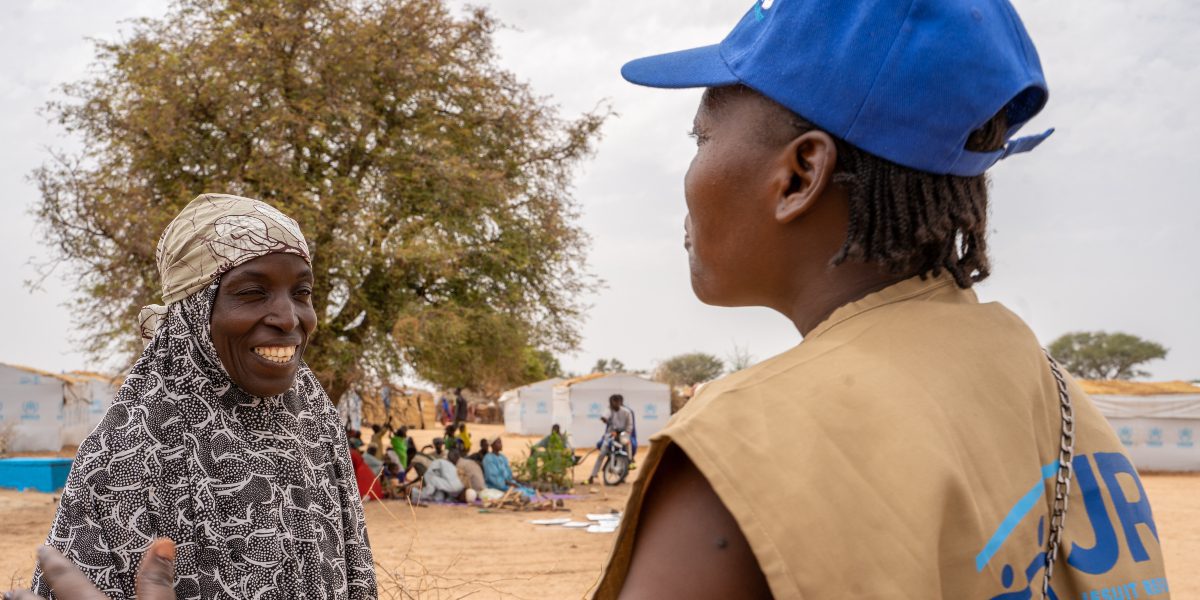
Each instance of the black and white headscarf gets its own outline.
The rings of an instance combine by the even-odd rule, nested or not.
[[[176,590],[179,599],[352,599],[377,597],[376,583],[362,507],[344,433],[337,412],[310,369],[302,363],[292,389],[269,399],[250,396],[230,380],[210,339],[210,315],[220,279],[169,306],[151,341],[126,379],[104,419],[80,446],[47,541],[74,562],[100,589],[114,598],[134,598],[136,570],[144,553],[156,537],[168,537],[177,543]],[[33,590],[48,598],[52,596],[39,571],[34,573]]]

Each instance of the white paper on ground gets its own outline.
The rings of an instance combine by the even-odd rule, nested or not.
[[[570,522],[570,519],[566,518],[555,518],[551,519],[540,519],[528,521],[531,523],[537,525],[561,525]]]

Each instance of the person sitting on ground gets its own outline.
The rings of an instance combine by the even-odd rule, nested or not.
[[[446,426],[442,438],[443,445],[448,450],[457,447],[457,423],[453,423]]]
[[[634,416],[631,410],[623,405],[623,396],[619,394],[612,394],[609,399],[609,413],[600,420],[606,424],[606,430],[598,446],[600,454],[587,481],[590,486],[598,474],[603,460],[601,459],[611,444],[620,442],[623,438],[627,439],[632,433]]]
[[[372,427],[372,434],[370,443],[368,445],[371,450],[367,453],[373,455],[377,458],[382,458],[383,454],[383,450],[387,447],[383,442],[384,438],[392,431],[390,425],[382,424],[378,424]]]
[[[415,472],[415,479],[420,479],[424,474],[435,458],[425,453],[418,453],[410,460],[409,467]]]
[[[457,473],[455,463],[459,462],[460,454],[457,449],[451,449],[448,453],[446,459],[437,459],[433,461],[425,472],[418,487],[412,488],[411,497],[416,504],[431,501],[444,502],[457,500],[463,492],[465,488]]]
[[[378,449],[374,446],[370,446],[362,456],[364,462],[377,477],[383,470],[384,465],[382,460],[375,455],[378,454]]]
[[[561,429],[559,424],[553,424],[550,434],[545,436],[531,447],[531,454],[538,451],[545,452],[550,452],[552,448],[558,447],[562,448],[571,456],[572,466],[577,465],[581,462],[581,457],[575,455],[575,450],[571,444],[567,435]]]
[[[457,473],[467,489],[473,490],[477,494],[486,488],[486,482],[483,468],[480,463],[468,457],[464,457],[456,462]],[[468,502],[474,499],[468,498]]]
[[[461,447],[464,453],[464,455],[470,451],[472,447],[471,437],[467,429],[467,425],[465,422],[459,424],[457,431],[456,438],[462,442]]]
[[[382,499],[384,495],[383,489],[379,481],[378,475],[370,468],[361,449],[363,444],[362,440],[355,439],[350,441],[349,451],[359,493],[362,500]]]
[[[406,474],[410,466],[412,457],[416,454],[416,445],[412,438],[408,436],[407,426],[402,425],[391,438],[391,447],[395,453],[396,459]]]
[[[489,452],[490,448],[488,440],[485,438],[480,439],[480,446],[478,451],[468,456],[468,458],[482,465],[483,460]]]
[[[432,441],[432,452],[427,453],[431,459],[442,459],[446,458],[446,447],[444,438],[434,438]],[[427,445],[426,449],[428,449]]]
[[[502,439],[498,438],[492,442],[492,451],[483,460],[483,467],[487,488],[503,491],[507,491],[511,485],[515,485],[511,468],[507,457],[502,454]]]
[[[564,447],[573,452],[573,448],[570,443],[566,434],[561,431],[560,425],[556,423],[552,425],[551,432],[542,438],[532,446],[535,448],[549,448],[552,440],[557,440]]]
[[[405,485],[405,473],[398,462],[389,460],[384,466],[384,470],[381,475],[380,481],[385,493],[385,498],[402,498]]]

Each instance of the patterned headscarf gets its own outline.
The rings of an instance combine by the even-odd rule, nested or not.
[[[196,293],[226,272],[246,262],[270,253],[288,253],[297,255],[311,263],[309,249],[297,222],[263,201],[223,194],[202,194],[189,203],[167,227],[157,245],[156,258],[162,289],[163,305],[144,306],[139,316],[141,337],[146,345],[152,339],[169,305]]]
[[[172,224],[159,247],[167,306],[154,335],[123,384],[103,420],[79,447],[47,542],[72,560],[101,590],[115,598],[134,598],[136,569],[154,537],[169,537],[177,543],[176,590],[178,599],[249,598],[376,599],[377,595],[372,556],[348,445],[335,408],[309,368],[302,363],[292,388],[279,396],[254,398],[231,381],[211,341],[210,319],[222,272],[271,251],[308,255],[293,221],[259,202],[226,196],[201,196]],[[33,591],[52,598],[39,570],[34,574]],[[224,205],[231,212],[217,216],[210,210]],[[191,234],[181,227],[187,214]]]

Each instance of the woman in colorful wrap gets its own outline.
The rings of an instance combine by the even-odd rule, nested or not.
[[[146,345],[102,422],[80,446],[47,542],[73,563],[102,592],[114,598],[133,598],[139,564],[157,538],[174,540],[174,590],[178,599],[249,598],[373,599],[377,595],[372,556],[346,437],[333,404],[301,357],[318,321],[310,299],[314,283],[309,249],[296,222],[264,202],[228,195],[204,194],[188,204],[163,233],[156,254],[165,306],[147,306],[141,313],[141,333]],[[53,585],[39,568],[33,579],[33,591],[54,598]]]

